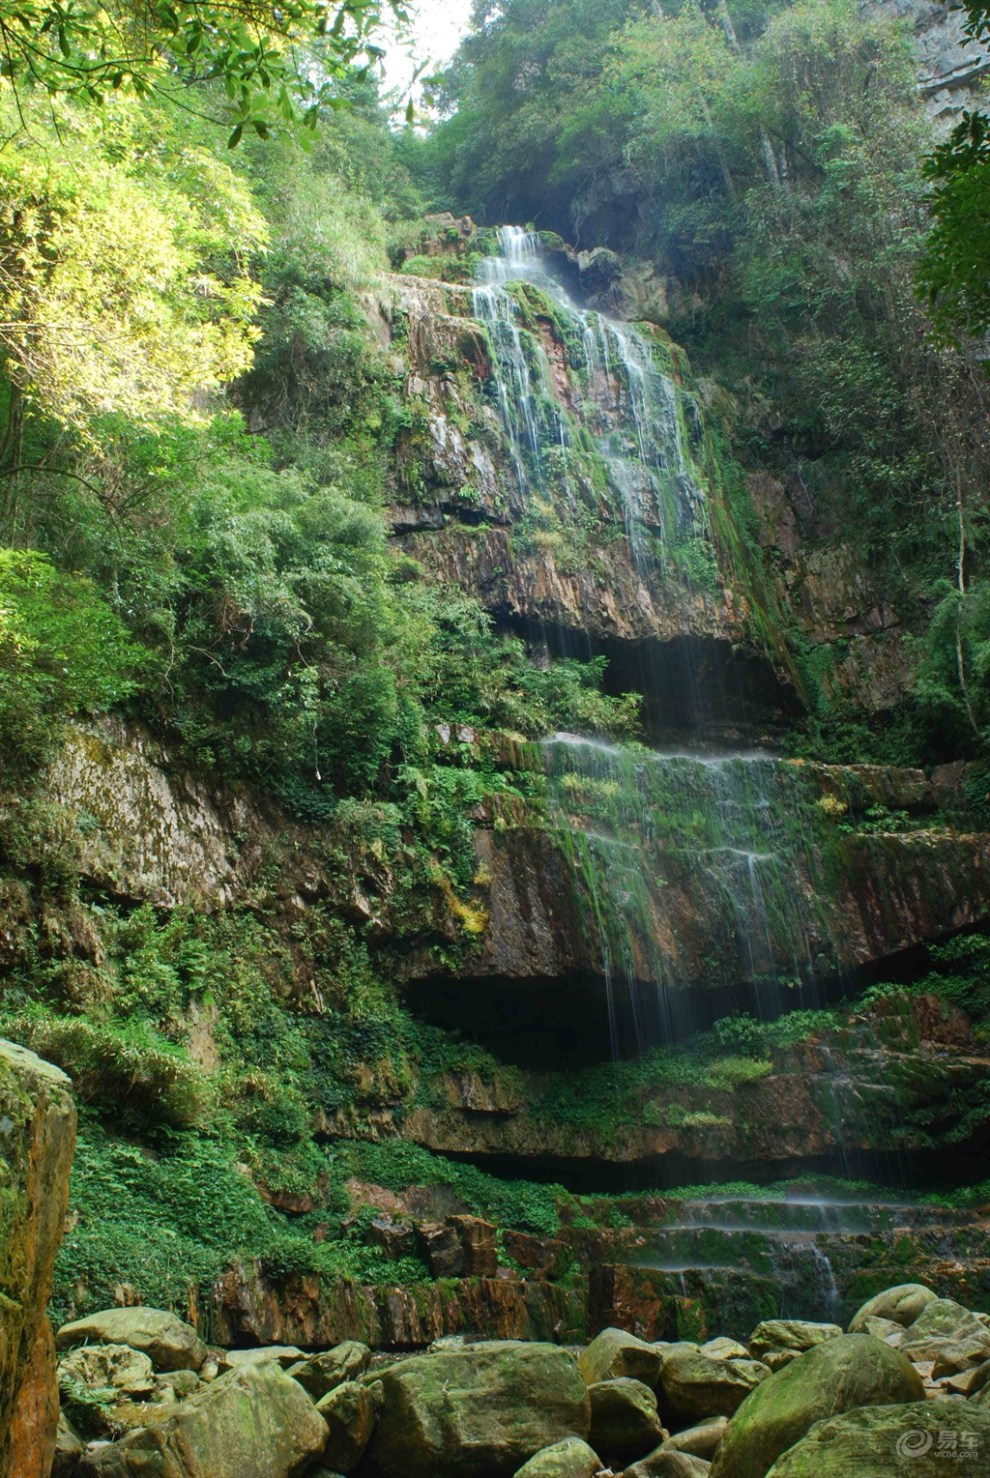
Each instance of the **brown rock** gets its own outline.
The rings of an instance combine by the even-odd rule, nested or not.
[[[0,1420],[0,1473],[16,1473],[18,1478],[47,1478],[55,1453],[58,1412],[54,1343],[45,1313],[68,1200],[69,1175],[75,1138],[75,1112],[66,1075],[14,1043],[0,1044],[0,1177],[4,1185],[4,1222],[0,1229]]]

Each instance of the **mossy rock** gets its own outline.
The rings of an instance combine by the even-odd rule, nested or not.
[[[905,1328],[914,1322],[926,1305],[937,1298],[935,1292],[924,1285],[912,1283],[899,1285],[882,1290],[864,1303],[849,1322],[849,1333],[865,1332],[867,1318],[879,1318],[889,1320]]]
[[[80,1465],[79,1478],[134,1478],[135,1474],[156,1474],[163,1478],[291,1478],[307,1469],[324,1450],[329,1429],[303,1389],[274,1363],[268,1362],[229,1372],[198,1393],[119,1441],[90,1452]]]
[[[983,1478],[990,1458],[990,1410],[950,1396],[915,1403],[861,1407],[815,1424],[804,1438],[783,1454],[771,1468],[769,1478],[819,1478],[825,1474],[883,1474],[885,1478],[937,1478],[948,1469],[962,1478]]]
[[[588,1391],[591,1402],[591,1421],[590,1440],[593,1447],[608,1460],[626,1460],[644,1456],[661,1441],[663,1434],[655,1393],[641,1381],[625,1377],[590,1384]]]
[[[664,1356],[660,1379],[661,1413],[667,1425],[682,1426],[710,1416],[731,1416],[754,1389],[769,1376],[769,1369],[759,1361],[748,1359],[717,1359],[688,1347],[681,1349],[675,1348]]]
[[[711,1478],[764,1478],[778,1457],[800,1440],[816,1422],[832,1418],[854,1407],[920,1401],[925,1396],[920,1377],[909,1361],[898,1351],[863,1333],[834,1337],[800,1356],[762,1382],[745,1400],[730,1421],[714,1460]]]
[[[531,1456],[569,1436],[587,1437],[590,1427],[590,1401],[576,1362],[566,1350],[547,1344],[506,1341],[480,1343],[414,1357],[374,1373],[384,1388],[384,1408],[367,1453],[368,1471],[379,1478],[510,1478]]]
[[[601,1470],[602,1464],[596,1452],[580,1438],[572,1437],[541,1450],[518,1470],[514,1478],[592,1478]]]
[[[655,1387],[659,1378],[662,1360],[662,1351],[626,1331],[615,1327],[608,1327],[599,1333],[579,1358],[579,1369],[588,1385],[603,1381],[625,1377],[641,1381],[648,1386]]]

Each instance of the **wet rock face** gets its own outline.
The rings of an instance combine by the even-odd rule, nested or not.
[[[54,1342],[45,1312],[68,1201],[69,1176],[75,1137],[75,1111],[65,1074],[22,1048],[0,1040],[0,1473],[16,1474],[18,1478],[48,1478],[55,1449],[58,1413]]]

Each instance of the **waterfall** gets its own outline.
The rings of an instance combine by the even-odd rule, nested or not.
[[[573,510],[578,496],[567,468],[580,454],[581,432],[591,436],[594,463],[606,486],[599,493],[621,516],[635,561],[643,566],[656,557],[664,564],[670,545],[708,533],[704,496],[688,450],[682,401],[673,377],[660,366],[653,344],[644,334],[594,311],[579,307],[545,265],[537,235],[508,225],[500,231],[501,253],[484,260],[472,296],[474,313],[487,330],[492,348],[495,392],[520,491],[560,497]],[[565,342],[553,346],[555,353],[564,354],[581,388],[581,400],[571,412],[555,398],[553,370],[547,347],[553,333],[542,334],[532,323],[541,317],[541,298],[551,309]],[[554,468],[546,450],[554,444],[571,452]]]

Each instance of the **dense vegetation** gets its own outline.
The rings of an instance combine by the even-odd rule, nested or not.
[[[927,226],[924,160],[931,133],[917,101],[911,36],[893,17],[846,0],[683,0],[650,9],[619,0],[596,4],[514,0],[476,11],[476,24],[444,82],[449,117],[417,151],[419,172],[438,202],[488,219],[532,220],[588,247],[604,243],[639,260],[628,267],[631,299],[688,347],[696,370],[713,376],[733,394],[733,445],[748,465],[777,471],[792,491],[804,534],[827,545],[864,542],[889,600],[920,633],[909,733],[891,734],[887,754],[920,757],[934,745],[949,753],[976,746],[988,720],[986,679],[988,598],[981,558],[988,463],[985,377],[973,349],[939,347],[930,336],[916,281]],[[980,230],[970,194],[985,189],[982,173],[974,169],[944,181],[942,230],[960,254],[975,245]],[[964,295],[987,274],[978,247],[967,270],[935,233],[926,281],[951,313],[952,275]],[[838,738],[834,716],[825,722],[826,743]]]
[[[123,64],[113,48],[126,7],[52,7],[25,2],[1,22],[0,155],[0,902],[5,908],[0,1028],[70,1069],[84,1112],[74,1194],[78,1219],[61,1255],[58,1309],[104,1302],[129,1280],[152,1302],[181,1302],[188,1283],[205,1286],[234,1252],[261,1257],[268,1271],[374,1280],[386,1274],[345,1186],[352,1174],[398,1191],[420,1180],[450,1186],[470,1211],[540,1235],[587,1210],[559,1187],[500,1180],[400,1141],[339,1146],[320,1128],[345,1111],[360,1135],[384,1105],[396,1118],[435,1099],[445,1073],[476,1073],[486,1084],[521,1081],[483,1047],[417,1021],[400,999],[398,962],[427,935],[438,962],[455,969],[485,929],[485,874],[473,847],[473,825],[546,794],[517,745],[558,729],[637,738],[638,695],[608,691],[604,658],[547,660],[462,591],[439,587],[389,537],[398,453],[421,428],[382,324],[397,329],[387,269],[439,273],[421,217],[432,210],[470,211],[484,222],[531,221],[570,240],[621,252],[627,304],[687,346],[709,416],[707,455],[725,478],[748,596],[775,589],[776,650],[802,678],[811,713],[787,742],[812,758],[933,760],[984,755],[990,723],[990,586],[982,556],[990,465],[985,374],[971,344],[934,341],[916,276],[929,222],[923,159],[930,142],[903,30],[850,0],[737,0],[643,6],[624,0],[478,0],[474,28],[439,90],[446,116],[431,132],[398,131],[359,61],[377,12],[345,3],[339,27],[306,0],[271,9],[249,45],[242,7],[154,6],[164,28]],[[68,814],[43,786],[67,727],[111,712],[167,745],[172,765],[274,808],[285,828],[249,896],[211,913],[98,894],[82,877],[89,816]],[[910,696],[880,723],[843,708],[779,586],[776,554],[758,547],[743,474],[768,468],[788,489],[809,547],[865,547],[881,588],[912,630]],[[533,1102],[547,1123],[599,1130],[650,1121],[686,1124],[679,1088],[726,1093],[768,1075],[775,1054],[812,1036],[842,1037],[894,988],[877,987],[865,998],[767,1023],[736,1016],[687,1044],[613,1067],[542,1075]],[[986,942],[979,936],[929,959],[914,990],[987,1021]],[[316,904],[292,916],[279,889],[279,862],[304,830],[330,883]],[[655,804],[689,849],[720,840],[692,796]],[[373,875],[389,899],[385,945],[355,912],[350,885]],[[986,179],[954,177],[946,164],[936,241]],[[584,786],[583,814],[614,828],[617,786]],[[387,1264],[389,1281],[418,1281],[425,1267],[413,1256]],[[523,538],[560,534],[554,510],[524,521]],[[963,329],[977,328],[986,302],[962,286]],[[951,285],[929,270],[925,283],[954,322]],[[331,121],[313,134],[273,127],[324,111]],[[306,40],[310,65],[289,67],[288,35]],[[986,770],[973,771],[971,800],[986,813]],[[423,924],[437,898],[455,931]],[[706,544],[708,594],[720,580]],[[877,830],[904,829],[880,807]]]

